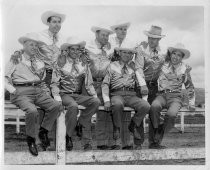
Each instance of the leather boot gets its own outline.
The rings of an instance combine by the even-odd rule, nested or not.
[[[35,142],[35,138],[33,138],[29,136],[27,136],[27,143],[29,148],[29,152],[34,156],[38,156],[38,152],[37,147]]]
[[[50,146],[50,141],[48,137],[48,130],[45,129],[41,127],[38,135],[40,139],[43,149],[44,150],[46,150],[47,147]]]
[[[141,137],[141,136],[137,129],[137,126],[133,120],[132,118],[131,121],[128,127],[129,131],[132,133],[133,133],[134,138],[139,139],[140,141]]]
[[[66,136],[66,150],[71,151],[73,148],[73,143],[71,137],[70,138],[67,134]]]

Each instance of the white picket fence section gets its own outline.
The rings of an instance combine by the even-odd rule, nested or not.
[[[154,150],[147,150],[149,149],[126,151],[122,150],[116,151],[104,151],[94,150],[85,152],[83,151],[75,151],[67,152],[65,149],[65,133],[66,135],[65,126],[65,114],[63,111],[57,119],[56,134],[56,152],[51,151],[39,152],[39,155],[37,157],[33,157],[29,152],[5,152],[4,156],[5,164],[9,165],[14,164],[51,164],[64,165],[69,163],[90,162],[116,161],[121,161],[144,160],[153,160],[176,159],[188,159],[205,158],[205,148],[178,148],[174,149]],[[16,118],[16,122],[6,121],[5,120],[5,124],[16,124],[16,132],[19,133],[20,131],[20,125],[25,124],[19,120],[24,117],[25,113],[14,105],[7,101],[5,103],[5,119],[10,118]],[[196,112],[191,112],[185,108],[182,108],[179,113],[181,117],[181,131],[184,132],[184,126],[186,126],[184,123],[184,116],[190,114],[204,114],[206,110],[197,108]],[[129,111],[134,112],[134,110],[128,107],[125,107],[124,111]],[[99,110],[104,110],[104,107],[100,105]],[[85,108],[79,105],[79,109],[82,110]],[[205,126],[201,124],[195,126]]]

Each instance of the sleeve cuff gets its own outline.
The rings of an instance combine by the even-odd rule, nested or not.
[[[15,92],[16,89],[11,85],[7,85],[6,88],[7,91],[8,89],[9,93],[11,93],[11,94]]]
[[[110,98],[106,96],[103,97],[104,103],[106,102],[110,102]]]
[[[140,86],[145,86],[146,84],[145,80],[144,79],[138,71],[134,72],[136,73],[136,76]]]

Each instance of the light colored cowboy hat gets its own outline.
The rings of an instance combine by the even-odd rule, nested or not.
[[[53,11],[48,11],[44,12],[41,16],[41,19],[43,23],[47,25],[47,21],[49,17],[51,17],[55,16],[61,18],[61,23],[63,23],[66,17],[66,15]]]
[[[154,26],[152,25],[149,31],[144,31],[144,34],[148,36],[148,37],[157,38],[161,38],[165,37],[165,35],[161,35],[162,31],[162,28],[158,26]]]
[[[180,43],[178,43],[173,47],[169,47],[168,49],[170,53],[175,50],[178,50],[182,52],[183,54],[184,52],[184,56],[183,59],[186,59],[190,57],[190,51],[186,49],[184,45]]]
[[[129,28],[130,26],[130,22],[126,22],[126,23],[117,24],[110,27],[112,31],[115,31],[117,27],[118,28],[125,27]]]
[[[119,51],[129,51],[133,53],[134,53],[138,52],[134,49],[134,47],[130,45],[132,44],[125,43],[126,44],[122,44],[124,45],[120,47],[115,47],[114,50]]]
[[[92,26],[91,29],[92,32],[97,33],[95,32],[101,30],[106,32],[110,34],[113,34],[114,32],[106,28],[99,27],[95,26]]]
[[[22,46],[25,42],[29,41],[33,41],[37,42],[38,46],[44,45],[45,43],[39,40],[37,36],[37,34],[33,33],[28,33],[23,36],[21,36],[18,40],[20,44],[21,42]]]
[[[83,41],[77,37],[71,37],[67,38],[67,39],[66,43],[62,44],[60,48],[62,49],[60,50],[63,50],[70,47],[76,45],[81,47],[79,48],[84,47],[85,47],[86,43],[86,41]]]

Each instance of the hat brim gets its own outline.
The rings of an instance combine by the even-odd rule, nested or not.
[[[61,23],[63,23],[66,17],[66,15],[59,13],[51,11],[46,11],[48,12],[43,13],[41,17],[42,22],[46,25],[48,25],[48,22],[47,21],[49,17],[53,17],[53,16],[61,18]]]
[[[45,43],[41,41],[39,41],[26,37],[21,37],[18,39],[19,43],[23,44],[22,45],[27,41],[33,41],[37,43],[39,45],[37,46],[45,45]]]
[[[145,35],[149,36],[147,37],[158,38],[162,38],[166,36],[164,35],[158,35],[152,34],[148,31],[143,31]]]
[[[92,28],[91,26],[91,31],[95,33],[97,33],[95,32],[101,30],[106,32],[110,34],[113,34],[114,32],[110,30],[105,28],[97,27],[93,26]]]
[[[117,30],[116,29],[116,28],[125,27],[127,27],[127,30],[130,26],[130,22],[128,22],[126,23],[114,25],[109,28],[113,31]]]
[[[62,49],[60,50],[63,50],[72,46],[76,46],[85,47],[86,43],[87,42],[83,41],[75,44],[66,43],[62,44],[60,48]]]
[[[129,51],[133,53],[137,53],[137,51],[133,49],[129,48],[125,48],[118,47],[114,48],[116,51]]]
[[[182,52],[183,54],[184,52],[184,56],[183,59],[188,59],[190,56],[190,51],[186,49],[179,48],[169,47],[168,49],[170,53],[175,50],[178,50]]]

